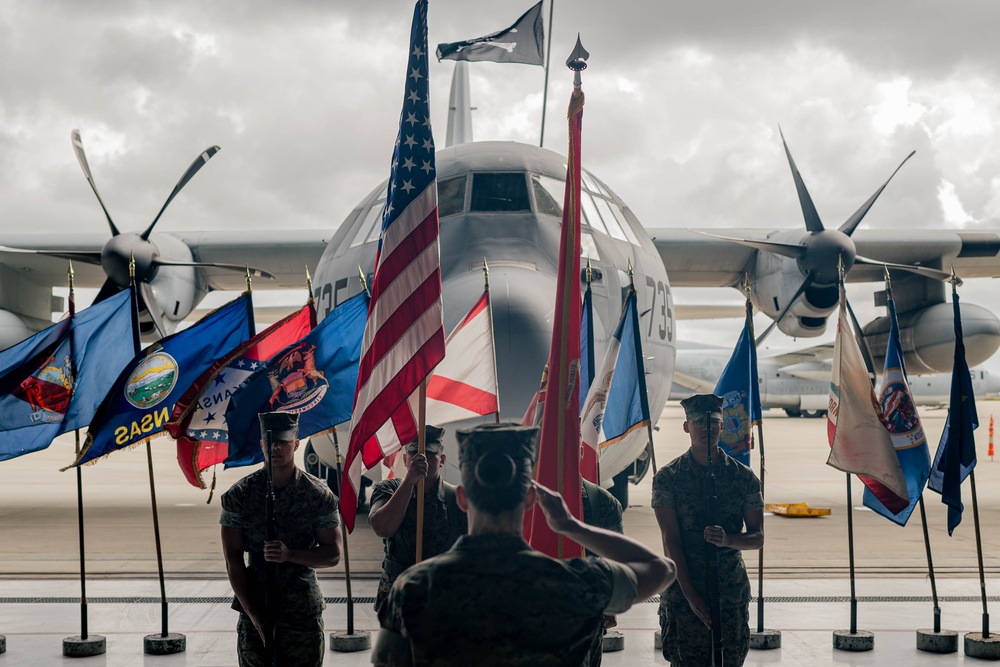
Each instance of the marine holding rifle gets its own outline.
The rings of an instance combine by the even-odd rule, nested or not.
[[[234,484],[222,497],[221,534],[228,577],[235,594],[233,608],[240,612],[237,649],[240,667],[279,667],[321,666],[324,658],[325,644],[322,611],[325,605],[313,568],[334,566],[339,562],[342,548],[337,498],[323,481],[299,469],[295,464],[294,455],[299,446],[297,414],[281,412],[259,414],[265,466]],[[274,535],[267,536],[269,519]]]
[[[690,449],[656,472],[653,481],[652,506],[662,534],[664,553],[676,562],[677,580],[662,596],[659,610],[663,656],[674,667],[693,667],[742,665],[749,650],[749,605],[751,590],[741,552],[763,547],[763,502],[759,481],[752,470],[726,455],[717,445],[722,425],[722,398],[712,394],[694,395],[681,402],[686,417],[683,428],[690,438]]]

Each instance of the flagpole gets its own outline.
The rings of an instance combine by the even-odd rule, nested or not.
[[[161,630],[160,635],[152,634],[144,636],[144,653],[154,655],[162,655],[178,653],[186,650],[186,637],[182,634],[170,634],[168,628],[168,605],[165,590],[165,584],[158,516],[150,439],[146,438],[146,445],[148,474],[149,478],[152,513],[161,600]],[[135,283],[135,260],[131,257],[129,267],[133,302],[132,339],[134,352],[137,356],[141,350]]]
[[[483,259],[483,266],[484,288],[487,295],[487,307],[489,316],[490,328],[490,336],[492,341],[495,341],[493,324],[492,299],[491,300],[489,277],[489,268],[485,256]],[[494,386],[497,387],[497,411],[494,413],[495,417],[495,423],[499,424],[501,420],[500,414],[499,393],[499,388],[495,358],[495,342],[494,343],[494,361],[493,365],[494,375]]]
[[[417,482],[416,525],[416,536],[415,563],[420,563],[422,559],[424,520],[424,499],[425,477],[420,477]],[[425,455],[426,433],[426,401],[427,377],[420,384],[418,396],[418,432],[417,436],[418,448],[418,454]]]
[[[346,633],[334,632],[330,633],[330,642],[331,650],[339,652],[353,652],[371,649],[371,635],[369,631],[363,630],[356,632],[354,625],[354,602],[352,592],[351,574],[348,543],[349,535],[345,521],[341,521],[341,527],[343,546],[343,558],[347,604],[347,626]],[[337,477],[338,481],[343,479],[343,462],[336,427],[332,427],[331,432],[335,450]]]
[[[933,632],[936,636],[941,633],[941,611],[937,592],[936,583],[929,537],[923,494],[921,494],[918,501],[920,511],[925,548],[928,565],[928,569],[933,601],[933,615],[934,621]],[[957,649],[957,634],[956,637],[956,647],[951,652]],[[920,637],[918,630],[918,640]]]
[[[549,20],[549,37],[546,52],[546,60],[544,68],[545,72],[543,90],[543,102],[541,122],[541,129],[539,147],[543,147],[544,142],[545,122],[547,103],[547,95],[549,75],[549,66],[551,58],[552,34],[552,25],[555,0],[549,0],[550,7]]]
[[[853,520],[852,488],[851,483],[851,475],[846,473],[847,489],[847,516],[849,551],[849,568],[851,599],[850,600],[850,635],[857,635],[857,605],[855,571],[855,562]]]
[[[79,550],[80,554],[81,616],[81,632],[79,636],[66,638],[63,642],[63,655],[69,657],[79,657],[106,654],[106,637],[98,635],[89,636],[88,605],[86,590],[85,531],[83,503],[82,474],[81,466],[76,466],[77,505]],[[75,315],[75,289],[72,262],[70,262],[68,268],[69,293],[68,297],[70,328],[69,338],[71,373],[73,379],[74,391],[78,380],[75,356],[74,335],[72,326]],[[79,429],[75,429],[75,456],[79,459],[81,447]]]
[[[758,551],[757,629],[751,633],[750,647],[754,649],[761,650],[769,650],[781,647],[781,632],[777,630],[771,630],[765,629],[764,616],[764,543]],[[765,461],[764,437],[761,418],[757,423],[757,430],[760,465],[760,480],[762,502],[766,499],[765,490],[766,469]],[[744,289],[747,320],[751,340],[756,341],[753,319],[751,313],[752,304],[749,277],[745,273]],[[751,377],[750,382],[759,382],[757,377]]]
[[[983,611],[982,616],[982,641],[990,641],[989,620],[982,549],[980,524],[977,494],[974,469],[969,471],[970,486],[972,498],[973,513],[976,539],[978,565],[980,582],[981,595]]]
[[[652,470],[654,474],[659,470],[656,462],[653,435],[653,424],[651,416],[647,423],[648,441],[648,447],[650,454]],[[627,267],[628,271],[629,283],[631,291],[636,292],[634,285],[634,271],[629,257]],[[639,374],[644,374],[645,370],[644,362],[638,369]],[[636,343],[637,349],[641,349],[641,341],[637,340]],[[588,291],[590,288],[588,275]],[[590,268],[588,257],[588,272]],[[593,366],[593,360],[591,360],[591,369]]]

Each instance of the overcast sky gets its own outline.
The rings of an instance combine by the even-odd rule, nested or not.
[[[1000,4],[992,0],[876,2],[556,0],[545,146],[565,153],[565,109],[573,75],[563,66],[578,32],[592,57],[585,72],[584,165],[618,192],[647,226],[801,226],[801,215],[778,134],[780,125],[826,226],[838,226],[875,190],[911,150],[917,150],[866,218],[862,228],[1000,228],[1000,99],[995,40]],[[80,128],[97,185],[119,228],[129,231],[145,228],[186,166],[204,148],[217,143],[223,149],[173,202],[158,230],[334,228],[360,199],[387,176],[402,97],[411,0],[167,2],[4,0],[0,3],[0,229],[105,231],[106,222],[73,157],[68,134]],[[544,74],[541,67],[476,63],[471,68],[475,137],[538,143]],[[508,26],[532,1],[430,0],[429,41],[433,45],[482,35]],[[443,145],[452,62],[431,65],[432,114],[439,145]],[[975,296],[971,300],[995,309],[997,300]]]

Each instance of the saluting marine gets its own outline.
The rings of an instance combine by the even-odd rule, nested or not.
[[[469,531],[448,552],[409,568],[397,579],[379,616],[381,628],[372,656],[373,664],[390,667],[405,665],[445,667],[475,665],[585,666],[595,635],[600,632],[604,613],[622,613],[635,602],[657,593],[674,579],[673,563],[626,536],[587,526],[570,514],[561,496],[531,481],[538,429],[519,425],[490,425],[458,431],[462,485],[457,488],[458,505],[468,513]],[[520,535],[525,507],[534,501],[540,503],[550,527],[603,557],[560,561],[533,550]]]
[[[712,663],[710,604],[707,594],[710,551],[715,546],[718,554],[718,593],[722,624],[719,629],[726,666],[743,664],[749,649],[749,603],[752,592],[740,550],[757,550],[763,545],[763,503],[759,481],[751,469],[726,455],[717,445],[722,425],[721,398],[713,394],[693,396],[681,402],[687,416],[682,428],[690,437],[690,449],[659,470],[653,478],[652,506],[662,533],[664,553],[676,562],[677,580],[662,596],[659,610],[663,655],[673,667],[703,667]],[[708,515],[709,491],[707,477],[710,450],[716,486],[716,516],[713,521]]]

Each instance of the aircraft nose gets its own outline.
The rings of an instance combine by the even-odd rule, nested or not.
[[[519,421],[540,383],[542,371],[547,360],[552,331],[552,317],[555,289],[555,277],[526,267],[499,262],[488,265],[500,395],[501,419],[511,421]],[[471,271],[449,277],[443,285],[445,304],[445,328],[449,332],[458,324],[482,293],[484,285],[482,271]]]

